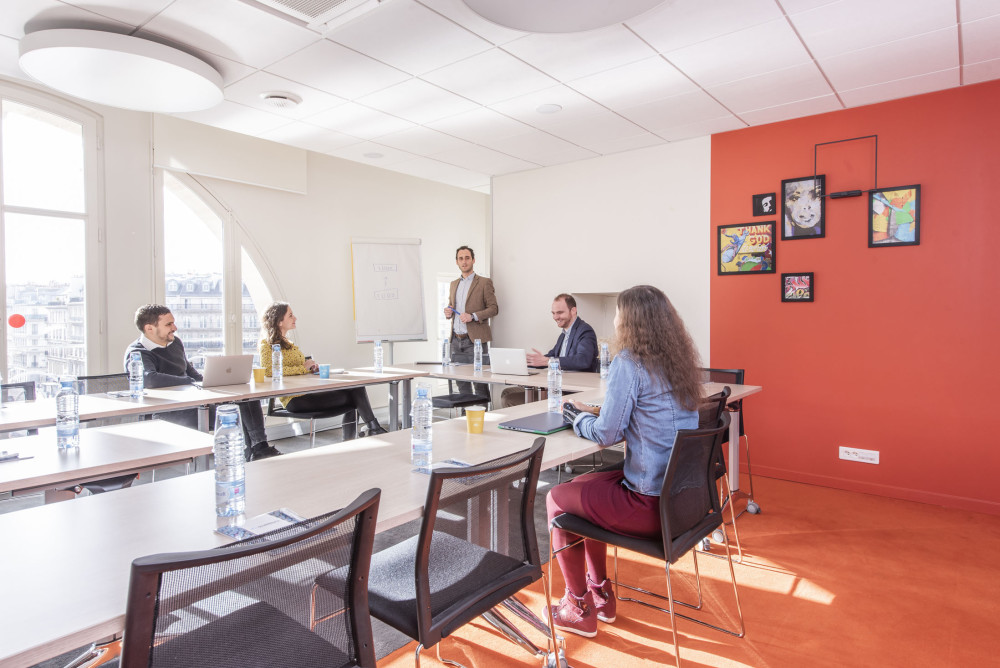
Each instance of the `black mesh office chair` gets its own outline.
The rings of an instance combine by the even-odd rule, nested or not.
[[[733,496],[724,453],[724,447],[719,447],[716,465],[716,478],[721,484],[720,494],[723,512],[728,505],[730,512],[732,525],[738,553],[737,563],[742,563],[743,559],[742,549],[737,527],[734,504],[730,502]],[[699,404],[699,429],[708,429],[716,426],[726,410],[731,392],[731,388],[725,386],[722,391],[707,397]],[[711,539],[720,544],[725,542],[725,522],[712,533]],[[711,541],[706,536],[701,545],[703,551],[709,552],[711,548]]]
[[[368,591],[371,614],[419,642],[414,659],[419,668],[421,649],[437,645],[444,638],[543,576],[534,525],[534,501],[545,438],[536,438],[532,448],[473,467],[437,469],[431,473],[423,519],[418,535],[373,555]],[[339,587],[344,575],[342,568],[322,576],[316,583],[329,590]]]
[[[753,514],[760,513],[760,506],[754,499],[752,470],[750,452],[749,439],[745,432],[745,416],[742,399],[728,404],[729,409],[739,413],[738,438],[744,441],[748,474],[749,488],[748,502],[745,511]],[[727,383],[740,385],[745,384],[745,369],[726,369],[702,368],[702,380],[720,383]],[[739,477],[739,471],[735,471],[734,475]]]
[[[380,489],[366,491],[346,508],[214,550],[148,556],[133,561],[127,603],[122,653],[122,668],[154,668],[203,666],[245,668],[280,666],[337,668],[351,666],[376,667],[366,588],[380,494]],[[338,589],[315,592],[313,583],[317,575],[331,568],[341,568],[347,575]],[[310,629],[317,610],[325,620]]]
[[[561,514],[552,520],[553,526],[586,539],[601,541],[614,547],[614,586],[619,600],[634,602],[669,613],[677,665],[680,666],[679,645],[675,618],[680,617],[737,637],[744,637],[745,629],[728,540],[724,541],[739,621],[739,630],[727,629],[693,617],[675,612],[675,603],[694,609],[702,609],[702,596],[696,546],[724,522],[717,484],[717,460],[730,423],[730,415],[724,411],[714,429],[678,430],[668,463],[661,492],[659,508],[663,531],[661,537],[652,540],[627,537],[601,528],[580,517],[567,513]],[[617,553],[619,546],[666,562],[667,597],[621,583],[619,578]],[[693,553],[698,596],[696,605],[674,600],[670,567],[689,551]],[[666,609],[638,599],[623,597],[619,594],[622,587],[662,599],[666,598],[668,605]],[[546,594],[551,606],[551,592],[547,590]],[[550,564],[552,554],[550,534]]]
[[[448,394],[432,397],[432,406],[436,409],[448,409],[451,417],[454,417],[454,411],[457,409],[463,409],[471,406],[484,405],[489,409],[489,399],[483,396],[471,393],[461,393],[455,391],[455,385],[453,381],[448,379]]]
[[[28,382],[8,383],[0,385],[0,400],[5,404],[11,402],[30,401],[34,401],[36,397],[36,385],[34,381],[26,381]],[[26,434],[33,435],[38,433],[38,429],[27,429]]]
[[[347,441],[356,438],[358,414],[356,409],[352,406],[343,406],[317,411],[309,411],[293,412],[283,407],[273,397],[268,399],[267,410],[267,415],[273,417],[280,417],[294,419],[309,420],[310,447],[315,446],[316,420],[330,418],[338,416],[343,416],[342,420],[343,440]]]

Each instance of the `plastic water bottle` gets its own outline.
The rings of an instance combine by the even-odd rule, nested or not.
[[[474,372],[482,372],[483,368],[483,347],[480,339],[476,339],[474,343]]]
[[[412,409],[413,415],[411,437],[411,462],[416,467],[430,467],[432,460],[432,405],[427,386],[418,386],[416,392],[416,398],[413,402]]]
[[[383,373],[383,355],[382,340],[375,340],[374,345],[374,369],[375,373]]]
[[[608,378],[610,365],[610,355],[608,345],[606,342],[602,342],[600,350],[600,378],[604,379]]]
[[[141,357],[140,351],[133,351],[130,356],[130,360],[128,369],[130,396],[134,399],[138,399],[142,397],[144,392],[144,366]]]
[[[217,409],[214,445],[216,500],[216,515],[221,516],[230,516],[242,514],[245,509],[245,468],[243,431],[239,423],[238,407],[234,404],[224,404]]]
[[[283,375],[283,356],[282,349],[280,344],[274,344],[272,347],[272,382],[281,382]]]
[[[558,358],[550,358],[547,378],[548,398],[548,412],[561,412],[562,386],[562,373],[559,364]]]
[[[451,351],[450,338],[446,338],[443,342],[442,363],[443,366],[449,366],[451,363]]]
[[[76,378],[72,376],[65,376],[60,378],[60,389],[56,396],[57,415],[56,420],[57,444],[60,449],[79,448],[79,397],[76,388]]]

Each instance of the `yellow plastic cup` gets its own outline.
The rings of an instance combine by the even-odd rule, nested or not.
[[[467,428],[468,433],[477,434],[483,433],[485,417],[485,406],[472,406],[466,408]]]
[[[263,383],[265,380],[265,372],[264,368],[260,367],[253,367],[253,379],[255,383]]]

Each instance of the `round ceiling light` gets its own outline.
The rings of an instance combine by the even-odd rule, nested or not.
[[[536,0],[463,0],[467,6],[482,17],[499,25],[517,30],[535,33],[568,33],[592,30],[620,23],[639,15],[663,3],[665,0],[573,0],[547,0],[543,2]]]
[[[560,104],[548,103],[539,105],[536,109],[536,113],[547,114],[552,114],[560,112],[563,108]]]
[[[165,45],[132,36],[95,30],[71,29],[52,29],[27,34],[20,42],[20,67],[30,77],[51,88],[82,99],[118,108],[154,112],[186,112],[204,109],[217,105],[223,98],[221,75],[207,63],[187,53]]]

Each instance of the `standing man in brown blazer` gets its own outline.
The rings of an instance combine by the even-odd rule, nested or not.
[[[460,246],[456,252],[456,263],[461,272],[461,278],[454,280],[450,285],[449,305],[444,309],[444,316],[452,320],[451,347],[452,361],[473,363],[474,341],[479,338],[483,346],[483,364],[488,365],[487,343],[491,340],[490,319],[498,314],[498,307],[493,284],[491,279],[479,276],[474,271],[475,257],[473,249],[467,246]],[[476,394],[489,401],[489,384],[458,382],[459,392]]]

